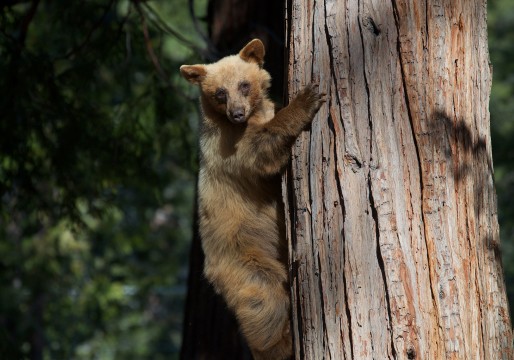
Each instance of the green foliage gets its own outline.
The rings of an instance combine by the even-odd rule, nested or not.
[[[180,339],[188,242],[191,236],[196,150],[197,104],[178,78],[178,67],[185,62],[197,61],[202,43],[188,16],[186,0],[141,2],[96,0],[76,3],[20,0],[0,5],[0,78],[4,79],[0,92],[0,353],[5,359],[42,358],[50,359],[173,358],[177,356]],[[205,1],[200,1],[199,10],[205,8]]]
[[[498,197],[499,216],[503,263],[508,295],[510,304],[511,318],[514,314],[514,208],[512,204],[514,200],[514,152],[511,142],[514,138],[514,63],[511,59],[514,59],[514,2],[510,0],[489,0],[489,39],[490,55],[493,66],[493,84],[490,105],[495,179]]]

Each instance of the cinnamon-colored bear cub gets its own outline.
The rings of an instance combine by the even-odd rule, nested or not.
[[[280,174],[288,161],[293,143],[304,128],[310,123],[324,100],[311,86],[305,87],[289,105],[275,114],[274,106],[267,94],[271,79],[269,73],[262,68],[265,50],[262,41],[255,39],[249,43],[236,55],[226,57],[213,64],[203,65],[183,65],[180,69],[182,75],[190,82],[200,86],[203,121],[201,126],[200,145],[199,203],[200,231],[205,258],[204,271],[206,276],[234,312],[255,359],[288,359],[292,354],[292,341],[289,326],[290,303],[288,290],[287,253],[283,207],[281,197]]]

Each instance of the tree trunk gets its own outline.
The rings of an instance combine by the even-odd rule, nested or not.
[[[393,0],[389,2],[373,0],[309,1],[287,0],[289,66],[288,87],[290,98],[307,83],[315,82],[331,99],[320,111],[309,132],[303,133],[293,149],[292,168],[284,178],[289,217],[288,228],[290,249],[293,325],[296,359],[512,359],[513,341],[499,251],[499,237],[493,176],[488,106],[491,78],[488,55],[485,0]]]
[[[210,0],[208,16],[210,37],[216,49],[217,57],[237,54],[251,39],[258,38],[264,43],[266,51],[265,60],[265,68],[270,74],[272,78],[272,84],[271,93],[273,97],[282,100],[284,88],[284,3],[276,0]]]
[[[182,348],[180,356],[181,360],[198,360],[233,359],[250,360],[251,356],[247,346],[242,336],[239,332],[235,316],[228,310],[222,297],[215,292],[203,275],[203,268],[204,256],[198,231],[197,220],[197,215],[195,215],[195,226],[190,258],[190,266],[188,282],[188,292],[185,313]]]

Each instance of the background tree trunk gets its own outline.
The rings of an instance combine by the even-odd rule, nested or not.
[[[181,354],[181,359],[188,360],[251,359],[251,355],[243,337],[240,333],[234,315],[228,310],[222,297],[216,294],[203,275],[203,267],[204,257],[197,225],[195,221],[190,260],[190,265]],[[208,17],[209,36],[211,43],[208,61],[215,61],[221,57],[238,53],[250,39],[260,38],[266,46],[266,61],[265,68],[271,73],[273,80],[272,94],[274,98],[281,98],[283,93],[284,55],[284,3],[273,0],[211,0],[209,4]]]
[[[195,359],[202,360],[230,358],[235,359],[252,359],[244,339],[239,332],[237,322],[233,314],[228,310],[222,297],[216,293],[203,275],[204,256],[198,231],[197,216],[195,216],[195,230],[191,249],[187,299],[186,304],[181,355],[181,360],[191,360]]]
[[[283,180],[288,199],[292,293],[293,329],[297,359],[511,359],[513,341],[499,251],[499,238],[492,164],[488,106],[491,83],[487,39],[485,0],[395,0],[388,2],[374,0],[308,1],[288,0],[287,7],[289,63],[288,86],[290,97],[310,82],[318,83],[321,90],[330,95],[330,102],[321,109],[310,131],[303,134],[293,149],[292,169]]]

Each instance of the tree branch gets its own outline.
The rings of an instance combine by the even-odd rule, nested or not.
[[[139,0],[135,0],[134,3],[137,10],[140,15],[143,33],[148,54],[151,60],[159,74],[163,79],[168,79],[167,75],[162,68],[156,55],[155,55],[149,34],[148,28],[145,16],[141,7]]]
[[[23,19],[20,28],[19,36],[18,40],[19,46],[19,51],[21,52],[25,44],[26,38],[30,24],[32,21],[36,13],[40,0],[33,0],[31,5],[27,13]]]
[[[196,101],[196,98],[192,98],[184,94],[180,91],[170,82],[170,78],[168,74],[164,70],[159,61],[154,51],[151,41],[149,33],[145,15],[141,7],[140,0],[133,0],[134,4],[137,10],[140,15],[142,25],[142,29],[145,41],[146,48],[149,56],[159,76],[163,82],[165,82],[167,86],[177,91],[175,92],[189,101]]]
[[[145,9],[151,16],[149,20],[153,22],[156,27],[174,37],[188,47],[192,49],[197,53],[203,57],[205,52],[192,42],[186,38],[179,32],[171,27],[164,21],[162,19],[148,4],[144,3],[142,5]],[[135,1],[139,3],[139,0]]]
[[[0,3],[0,9],[2,9],[6,7],[9,7],[24,3],[27,3],[31,1],[32,0],[1,0]]]
[[[92,35],[99,27],[111,9],[114,3],[114,0],[111,0],[107,6],[106,7],[104,12],[101,17],[97,20],[93,26],[89,31],[82,43],[67,52],[63,57],[64,58],[68,58],[74,55],[82,50],[90,40]]]

